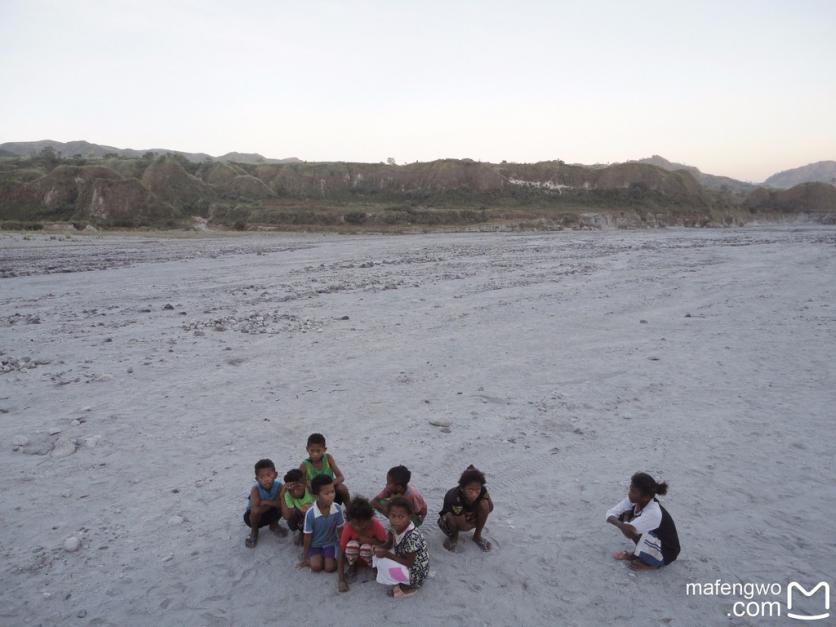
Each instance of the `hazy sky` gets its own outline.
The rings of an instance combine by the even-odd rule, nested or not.
[[[0,141],[83,139],[124,148],[160,147],[218,155],[233,150],[309,160],[381,161],[392,156],[399,162],[451,157],[525,162],[560,158],[569,162],[613,162],[659,154],[713,173],[758,181],[779,170],[836,157],[836,1],[610,2],[303,1],[211,2],[207,1],[0,1]]]

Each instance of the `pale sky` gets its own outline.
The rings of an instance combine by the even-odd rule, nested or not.
[[[156,1],[0,0],[0,141],[83,140],[125,148],[166,148],[219,155],[233,150],[316,161],[425,161],[446,157],[527,162],[552,159],[586,163],[623,161],[658,154],[709,172],[757,182],[780,170],[836,157],[836,1],[610,2],[370,1]]]

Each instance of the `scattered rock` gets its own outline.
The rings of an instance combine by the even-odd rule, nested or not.
[[[183,523],[184,521],[183,517],[182,517],[178,515],[174,515],[168,519],[168,524],[171,525],[179,525]]]
[[[162,558],[163,563],[164,562],[166,562],[171,561],[174,557],[174,555],[173,554],[169,554]]]
[[[74,440],[67,438],[59,438],[55,443],[52,449],[51,454],[53,457],[60,458],[68,457],[76,452],[77,448],[76,442]]]
[[[73,419],[70,424],[73,426],[78,426],[82,424],[82,422],[78,419]]]
[[[76,615],[79,618],[85,618],[87,615],[87,611],[83,609],[81,610],[79,610]]]
[[[18,448],[27,446],[30,442],[29,438],[25,436],[19,435],[13,438],[12,442],[14,447]]]
[[[339,318],[341,320],[348,320],[351,318],[347,315],[345,315]]]
[[[172,304],[168,303],[163,306],[163,310],[173,310],[174,308],[174,306]]]
[[[686,318],[690,318],[693,316],[689,313],[686,313],[684,317]]]
[[[102,374],[97,376],[92,380],[95,382],[108,382],[112,380],[113,376],[109,374]]]
[[[648,323],[647,320],[642,319],[641,321],[640,319],[640,324],[646,324]]]
[[[56,435],[61,433],[62,429],[61,428],[53,427],[48,430],[48,434],[51,435]]]
[[[438,427],[447,428],[451,426],[452,422],[447,420],[441,419],[433,419],[428,421],[430,425]]]
[[[71,536],[65,540],[63,545],[64,549],[68,552],[73,552],[77,551],[80,547],[81,543],[79,539],[75,536]]]

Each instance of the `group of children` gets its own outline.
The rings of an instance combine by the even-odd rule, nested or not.
[[[260,528],[267,526],[277,535],[286,536],[288,532],[279,522],[283,519],[303,549],[299,568],[309,567],[313,571],[338,572],[338,591],[349,591],[348,582],[361,566],[375,568],[377,581],[388,586],[388,595],[403,599],[415,594],[429,575],[429,554],[426,540],[420,529],[427,515],[427,505],[419,491],[410,484],[411,473],[404,465],[389,469],[384,489],[371,501],[361,496],[351,497],[342,473],[327,448],[324,436],[315,432],[307,440],[307,457],[298,467],[288,471],[280,482],[274,463],[266,458],[255,463],[256,482],[249,495],[243,522],[251,529],[245,543],[250,549],[257,545]],[[646,473],[637,473],[632,478],[627,498],[607,512],[607,520],[636,544],[635,551],[615,553],[615,559],[630,561],[632,567],[638,569],[658,568],[675,560],[679,552],[679,544],[672,518],[654,497],[667,492],[667,483],[657,483]],[[443,547],[454,551],[460,532],[473,531],[472,540],[484,551],[491,551],[491,543],[481,535],[493,507],[483,473],[471,465],[461,474],[457,486],[446,492],[437,523],[445,536]],[[389,523],[388,531],[376,516],[376,511],[384,515]]]

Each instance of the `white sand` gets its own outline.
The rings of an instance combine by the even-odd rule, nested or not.
[[[836,391],[836,228],[813,227],[734,230],[533,234],[438,234],[394,237],[256,236],[172,240],[141,237],[77,238],[67,241],[0,235],[0,272],[27,275],[0,279],[0,357],[13,368],[0,377],[0,625],[78,625],[443,624],[691,625],[766,624],[728,618],[730,599],[686,597],[687,581],[831,582],[836,561],[834,454]],[[265,532],[256,550],[245,549],[241,516],[257,458],[270,456],[282,472],[299,464],[309,432],[323,431],[353,493],[371,496],[382,486],[387,468],[404,462],[431,506],[427,526],[433,576],[415,599],[393,602],[375,582],[356,583],[345,596],[336,593],[336,577],[293,570],[299,550]],[[678,525],[683,551],[678,562],[658,572],[635,575],[608,556],[627,546],[603,513],[624,495],[630,474],[641,469],[671,483],[663,502]],[[496,550],[483,555],[470,540],[449,555],[434,522],[443,495],[469,462],[486,471],[496,508],[487,528]],[[451,421],[450,434],[429,423],[430,419]],[[63,548],[70,536],[82,542],[75,553]]]

